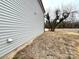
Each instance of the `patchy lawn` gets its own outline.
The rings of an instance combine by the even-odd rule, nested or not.
[[[35,39],[31,44],[27,46],[22,50],[17,53],[13,59],[79,59],[79,33],[75,32],[61,31],[57,31],[53,32],[46,32],[44,33],[40,36]]]

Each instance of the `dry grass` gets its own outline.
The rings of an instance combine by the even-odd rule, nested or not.
[[[53,32],[46,32],[44,33],[40,36],[35,39],[32,43],[33,44],[31,44],[27,46],[22,50],[17,53],[13,59],[79,59],[79,34],[76,32],[61,31],[57,31]]]

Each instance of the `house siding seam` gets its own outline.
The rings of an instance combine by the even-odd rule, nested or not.
[[[0,0],[0,57],[1,57],[10,52],[24,43],[30,40],[31,38],[36,36],[44,32],[44,22],[43,13],[41,9],[39,4],[38,4],[37,0]],[[7,43],[7,39],[9,39],[9,38],[13,39],[13,42],[9,43]]]

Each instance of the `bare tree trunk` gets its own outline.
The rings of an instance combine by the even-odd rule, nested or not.
[[[52,25],[49,19],[48,23],[49,21],[49,25],[50,27],[49,28],[51,32],[52,30]]]

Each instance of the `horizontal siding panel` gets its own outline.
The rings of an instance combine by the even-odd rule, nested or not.
[[[11,6],[13,8],[18,9],[16,10],[21,11],[23,10],[19,8],[19,9],[16,8],[20,5],[15,5],[12,3],[6,0],[4,1],[2,0],[3,3],[9,5],[7,6]]]
[[[42,11],[40,7],[40,5],[39,5],[37,0],[0,0],[0,57],[1,57],[10,52],[14,49],[15,49],[21,45],[28,41],[34,37],[38,36],[40,34],[44,31],[44,20]],[[13,42],[9,43],[7,43],[7,39],[9,39],[9,38],[13,39]]]

